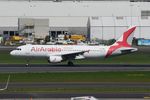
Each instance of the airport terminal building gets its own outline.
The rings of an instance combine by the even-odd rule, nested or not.
[[[94,0],[40,0],[0,0],[0,34],[3,35],[11,35],[9,36],[21,34],[28,33],[27,35],[33,35],[37,38],[45,38],[45,36],[49,35],[53,37],[57,37],[59,33],[60,34],[70,33],[73,34],[83,34],[87,36],[91,40],[97,39],[108,40],[113,38],[117,39],[128,27],[133,25],[137,26],[135,33],[135,38],[139,38],[150,39],[150,0]]]

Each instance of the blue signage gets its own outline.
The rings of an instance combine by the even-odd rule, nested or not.
[[[150,46],[150,40],[148,39],[139,39],[138,41],[138,45],[140,45],[143,46],[141,45],[146,46]]]

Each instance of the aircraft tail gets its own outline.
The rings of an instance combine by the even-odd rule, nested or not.
[[[135,48],[131,47],[132,42],[133,38],[133,34],[132,34],[136,28],[135,26],[128,29],[128,30],[124,32],[122,36],[112,45],[108,47],[107,53],[105,57],[106,58],[112,55],[116,55],[125,54],[137,51],[137,48]]]
[[[131,47],[132,43],[133,37],[134,34],[132,34],[136,28],[135,25],[134,27],[130,27],[128,30],[123,33],[123,35],[112,45],[116,45],[117,44],[123,47]]]

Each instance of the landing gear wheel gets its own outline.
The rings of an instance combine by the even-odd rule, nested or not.
[[[72,63],[74,62],[69,61],[68,60],[68,65],[71,66],[75,65]]]
[[[30,64],[26,64],[26,67],[30,66],[28,65]]]
[[[26,66],[27,67],[29,67],[30,59],[25,60],[27,61]]]

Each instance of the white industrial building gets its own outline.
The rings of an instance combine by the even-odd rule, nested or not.
[[[130,26],[134,25],[138,27],[137,28],[135,32],[135,37],[137,38],[141,38],[150,39],[150,4],[149,0],[143,0],[145,1],[139,0],[106,0],[108,1],[96,0],[87,1],[85,0],[75,0],[69,1],[57,0],[51,1],[53,0],[45,0],[47,1],[39,0],[0,0],[0,34],[7,35],[11,35],[25,33],[30,33],[34,34],[38,38],[43,38],[47,35],[49,35],[49,34],[53,36],[59,34],[67,32],[74,34],[84,34],[92,40],[95,39],[102,39],[106,40],[114,38],[117,39],[122,33],[124,31]]]

